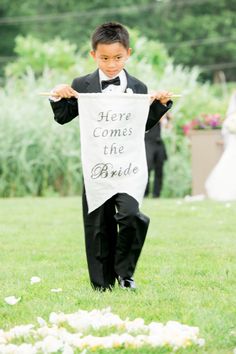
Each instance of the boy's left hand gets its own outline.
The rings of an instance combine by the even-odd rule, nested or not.
[[[155,100],[159,100],[160,102],[161,103],[165,105],[171,98],[171,97],[173,94],[174,93],[167,91],[163,90],[161,91],[157,91],[151,94],[151,103]]]

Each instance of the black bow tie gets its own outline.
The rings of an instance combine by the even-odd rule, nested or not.
[[[109,80],[102,80],[101,82],[102,90],[103,90],[110,85],[113,85],[111,84],[119,86],[120,84],[120,79],[118,75],[116,78]]]

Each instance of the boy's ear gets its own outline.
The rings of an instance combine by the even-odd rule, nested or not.
[[[95,51],[93,50],[91,50],[90,53],[90,54],[95,60]]]
[[[132,53],[132,48],[128,48],[127,52],[128,54],[129,57]]]

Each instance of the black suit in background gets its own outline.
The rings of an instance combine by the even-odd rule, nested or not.
[[[88,209],[85,188],[83,194],[83,214],[87,260],[91,284],[96,289],[106,289],[114,286],[117,275],[129,278],[133,275],[147,232],[149,222],[149,218],[140,213],[138,202],[126,193],[118,193],[108,200],[100,207],[88,214]],[[64,124],[70,121],[78,115],[78,110],[77,99],[62,99],[57,102],[51,102],[55,120],[59,123]],[[98,69],[91,74],[78,78],[74,79],[72,83],[72,88],[81,93],[94,93],[101,92]],[[166,107],[158,101],[154,101],[151,105],[146,125],[147,130],[154,126],[157,122],[168,110],[172,104],[171,100]],[[145,84],[130,75],[126,71],[127,81],[127,88],[132,89],[133,93],[147,94],[147,88]]]
[[[151,128],[145,135],[145,143],[147,160],[148,170],[148,181],[147,186],[145,192],[145,196],[148,196],[150,189],[152,189],[152,193],[153,197],[159,197],[161,192],[163,179],[163,173],[164,163],[167,158],[167,155],[165,145],[161,137],[161,125],[159,121],[158,123]],[[154,175],[153,188],[150,187],[150,175],[151,171],[154,171]]]

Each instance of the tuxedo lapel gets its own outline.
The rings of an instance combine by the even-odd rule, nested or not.
[[[87,92],[90,93],[94,93],[101,92],[101,89],[99,79],[99,73],[97,69],[96,71],[92,73],[92,74],[88,76],[86,80],[87,88]]]
[[[132,76],[130,76],[126,70],[124,70],[127,78],[127,85],[126,92],[127,90],[127,89],[131,89],[133,92],[134,93],[138,93],[139,91],[137,83]]]

